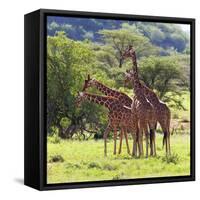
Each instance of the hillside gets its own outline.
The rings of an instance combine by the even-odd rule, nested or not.
[[[189,53],[189,34],[181,29],[179,25],[163,23],[151,23],[135,21],[131,21],[100,19],[96,19],[65,17],[59,17],[49,16],[47,23],[47,31],[48,35],[53,36],[55,35],[57,31],[64,31],[69,38],[75,40],[83,40],[87,39],[93,41],[91,42],[96,42],[100,43],[102,42],[100,33],[98,32],[104,29],[110,30],[119,29],[127,29],[135,32],[135,31],[144,36],[148,38],[152,44],[163,49],[170,49],[174,51],[180,52],[184,52]]]

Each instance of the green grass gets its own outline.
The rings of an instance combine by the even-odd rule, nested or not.
[[[141,158],[133,158],[127,154],[126,149],[125,141],[123,141],[123,149],[121,155],[113,155],[113,140],[108,140],[108,156],[104,158],[103,149],[104,145],[103,140],[94,141],[94,140],[85,141],[69,140],[62,140],[58,143],[53,143],[48,140],[47,173],[47,183],[54,183],[79,182],[88,181],[111,180],[136,178],[157,177],[175,176],[190,175],[190,136],[187,134],[181,135],[179,134],[171,136],[171,145],[172,155],[168,158],[165,157],[164,149],[162,149],[162,135],[157,134],[156,142],[157,146],[157,157]],[[129,140],[130,147],[132,148],[132,140]]]

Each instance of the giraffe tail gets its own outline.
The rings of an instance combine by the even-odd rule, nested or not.
[[[157,128],[157,121],[155,124],[155,132]]]
[[[162,148],[164,148],[165,140],[164,136],[163,138],[162,144]]]
[[[171,132],[170,131],[170,127],[171,117],[171,113],[169,109],[168,108],[167,119],[167,132],[164,132],[163,143],[163,149],[164,147],[164,146],[168,133],[170,137]]]
[[[164,132],[163,140],[163,144],[162,148],[164,148],[165,143],[167,136],[167,132]]]

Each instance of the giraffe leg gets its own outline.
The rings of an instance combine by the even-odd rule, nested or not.
[[[152,156],[156,156],[156,151],[155,136],[155,131],[152,127],[152,129],[150,129],[150,155]]]
[[[170,156],[171,155],[170,144],[170,138],[169,133],[167,133],[166,140],[166,152],[167,156]]]
[[[122,144],[123,136],[124,132],[123,128],[121,128],[120,137],[120,144],[118,154],[121,154]]]
[[[104,138],[104,156],[107,156],[107,136],[110,130],[110,128],[111,127],[107,126],[103,136]]]
[[[166,124],[162,121],[159,122],[160,124],[164,134],[163,139],[163,148],[165,145],[166,152],[166,156],[168,156],[168,149],[169,147],[168,142],[169,144],[168,139],[168,132],[166,126]]]
[[[154,150],[153,147],[153,131],[154,130],[150,129],[150,154],[152,157],[154,153],[153,150]]]
[[[138,141],[139,151],[139,157],[144,155],[143,148],[143,128],[140,128],[139,133]]]
[[[154,155],[154,156],[158,155],[156,153],[156,134],[154,129],[153,139],[153,143]]]
[[[135,155],[137,158],[137,142],[138,144],[137,139],[135,134],[134,145],[135,151]]]
[[[114,150],[113,154],[116,155],[116,145],[117,135],[117,131],[115,126],[114,131]]]
[[[130,150],[128,142],[128,137],[126,128],[124,132],[126,143],[127,149],[127,153],[130,154]]]
[[[148,133],[146,131],[145,135],[146,149],[146,158],[148,158]]]
[[[169,155],[171,155],[171,151],[170,142],[170,132],[168,132],[168,145]]]
[[[148,158],[148,151],[149,139],[149,135],[148,128],[145,126],[144,130],[145,134],[145,138],[146,142],[145,140],[146,144],[146,158]]]
[[[142,147],[141,144],[141,134],[140,136],[141,133],[138,129],[137,136],[137,140],[136,141],[137,143],[136,150],[138,145],[138,156],[140,157],[142,155],[141,148]]]
[[[139,153],[139,157],[142,156],[143,156],[143,125],[140,120],[138,123],[138,131],[137,129],[138,137],[138,141]]]
[[[132,156],[135,157],[137,156],[137,140],[136,136],[132,131],[133,145],[132,152]]]
[[[141,154],[140,144],[139,139],[140,139],[139,136],[138,134],[136,141],[136,153],[138,148],[138,153],[139,155],[138,156],[142,155]]]
[[[166,130],[164,133],[164,142],[166,150],[166,154],[168,157],[168,138]]]

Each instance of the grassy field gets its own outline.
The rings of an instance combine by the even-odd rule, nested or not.
[[[62,140],[56,144],[48,140],[48,146],[47,183],[54,183],[78,182],[87,181],[110,180],[124,179],[148,177],[160,177],[173,176],[190,175],[190,138],[189,134],[175,134],[171,136],[171,145],[172,155],[168,158],[165,157],[164,150],[162,147],[162,135],[157,134],[156,142],[157,142],[157,157],[141,158],[133,158],[126,153],[126,148],[125,141],[123,141],[123,150],[121,155],[113,156],[113,140],[108,141],[108,155],[105,159],[103,152],[104,145],[103,140],[94,141],[94,140],[85,141],[69,140]],[[130,147],[132,147],[132,140],[129,140]]]

